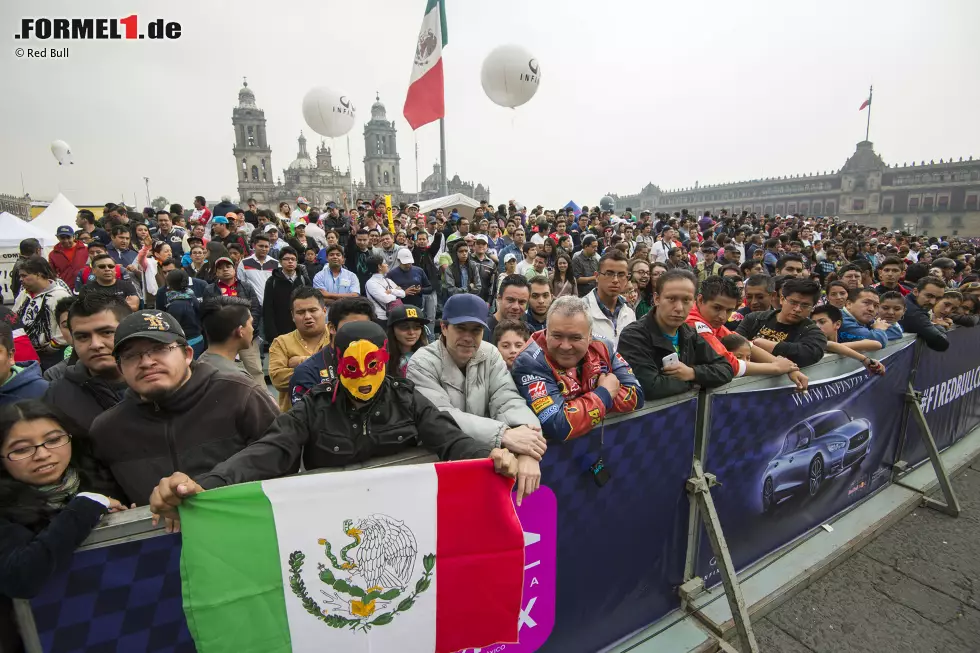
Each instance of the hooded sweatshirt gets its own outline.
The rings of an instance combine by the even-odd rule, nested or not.
[[[74,285],[78,273],[86,267],[88,262],[88,247],[83,243],[75,241],[72,246],[67,248],[60,242],[54,246],[48,258],[51,266],[60,279],[70,286]]]
[[[13,365],[10,370],[10,376],[0,387],[0,406],[26,399],[40,399],[47,390],[48,384],[41,376],[40,364],[35,361],[29,361],[22,365]]]

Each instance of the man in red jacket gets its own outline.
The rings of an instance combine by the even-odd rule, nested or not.
[[[74,239],[74,230],[69,226],[59,226],[56,233],[59,242],[53,248],[49,256],[49,262],[52,268],[59,278],[67,284],[69,288],[74,287],[76,276],[88,264],[88,254],[87,245]]]

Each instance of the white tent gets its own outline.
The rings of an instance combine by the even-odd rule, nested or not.
[[[455,208],[461,217],[472,218],[474,213],[474,209],[480,206],[479,202],[467,196],[458,193],[447,196],[419,202],[419,212],[426,214],[436,209],[442,208],[447,215]]]
[[[46,248],[53,247],[57,242],[57,237],[37,229],[35,225],[4,211],[0,216],[0,249],[15,248],[19,249],[19,245],[22,240],[29,238],[35,238],[39,240],[42,246]]]
[[[78,208],[69,201],[63,194],[59,193],[47,208],[29,223],[29,224],[56,241],[56,231],[58,227],[65,225],[70,226],[74,229]]]

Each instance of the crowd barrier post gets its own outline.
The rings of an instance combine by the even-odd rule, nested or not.
[[[15,620],[18,625],[24,647],[25,653],[44,653],[40,640],[29,600],[23,599],[13,599],[13,605]]]
[[[696,457],[693,462],[693,475],[687,482],[687,492],[697,503],[709,540],[718,563],[726,596],[729,603],[742,653],[758,653],[759,649],[754,634],[748,612],[719,518],[710,493],[710,488],[719,484],[715,476],[704,472],[700,461]],[[698,611],[693,611],[694,615],[721,639],[723,635],[717,625],[710,622]],[[698,577],[692,580],[703,589],[703,581]],[[687,583],[682,588],[682,599],[687,603],[685,596]]]
[[[685,591],[681,592],[682,608],[686,610],[688,597],[693,598],[704,588],[703,582],[700,583],[700,591],[698,587],[700,579],[696,575],[697,554],[700,535],[700,518],[698,501],[694,495],[688,494],[690,502],[688,524],[688,534],[684,574],[683,578]],[[709,404],[707,392],[703,389],[698,392],[697,413],[695,428],[695,436],[694,459],[703,466],[709,416]],[[690,581],[696,581],[689,585]]]
[[[904,460],[906,445],[908,439],[909,421],[911,410],[909,404],[906,403],[902,420],[901,428],[893,466],[892,481],[896,482],[906,473],[910,471],[908,462]],[[915,346],[914,355],[911,372],[909,380],[910,387],[914,384],[917,370],[924,346],[921,340],[917,340]]]
[[[925,417],[921,404],[923,393],[915,390],[910,380],[905,398],[911,412],[921,431],[921,436],[944,496],[945,501],[934,499],[926,495],[922,495],[922,505],[954,517],[958,517],[960,513],[960,505],[953,489],[950,478],[942,459],[934,437]],[[897,484],[903,487],[910,487],[897,480]]]

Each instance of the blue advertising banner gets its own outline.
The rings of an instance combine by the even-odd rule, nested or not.
[[[922,344],[915,376],[914,387],[923,393],[922,408],[938,448],[942,451],[964,436],[980,424],[980,330],[960,327],[949,331],[950,348],[945,352],[935,352]],[[910,419],[908,423],[906,441],[901,458],[911,465],[917,465],[928,458],[916,420]]]
[[[551,443],[542,465],[542,482],[550,487],[557,499],[558,521],[557,560],[557,596],[554,628],[539,650],[548,653],[593,653],[651,623],[681,605],[675,588],[683,582],[689,504],[684,487],[690,475],[693,457],[697,402],[694,398],[667,408],[605,426],[601,439],[599,427],[579,439],[559,444]],[[599,488],[589,469],[601,457],[611,477]],[[531,653],[530,649],[520,648],[521,653]]]
[[[499,644],[482,650],[498,653],[591,653],[648,625],[680,605],[675,587],[683,581],[688,510],[684,485],[691,472],[697,404],[694,398],[663,409],[611,424],[571,442],[551,445],[541,466],[543,487],[516,509],[525,532],[525,589],[517,644]],[[157,537],[77,552],[69,569],[56,576],[31,604],[45,653],[102,653],[106,651],[154,651],[162,653],[195,653],[183,613],[179,570],[180,536]],[[599,488],[589,468],[601,457],[611,478]]]
[[[810,383],[807,393],[798,393],[789,388],[710,395],[710,423],[704,470],[715,474],[722,485],[711,490],[734,563],[739,570],[812,529],[889,482],[899,437],[905,394],[914,355],[913,343],[885,358],[886,376],[873,376],[863,369],[838,378]],[[721,580],[706,536],[702,532],[697,572],[710,585]]]

